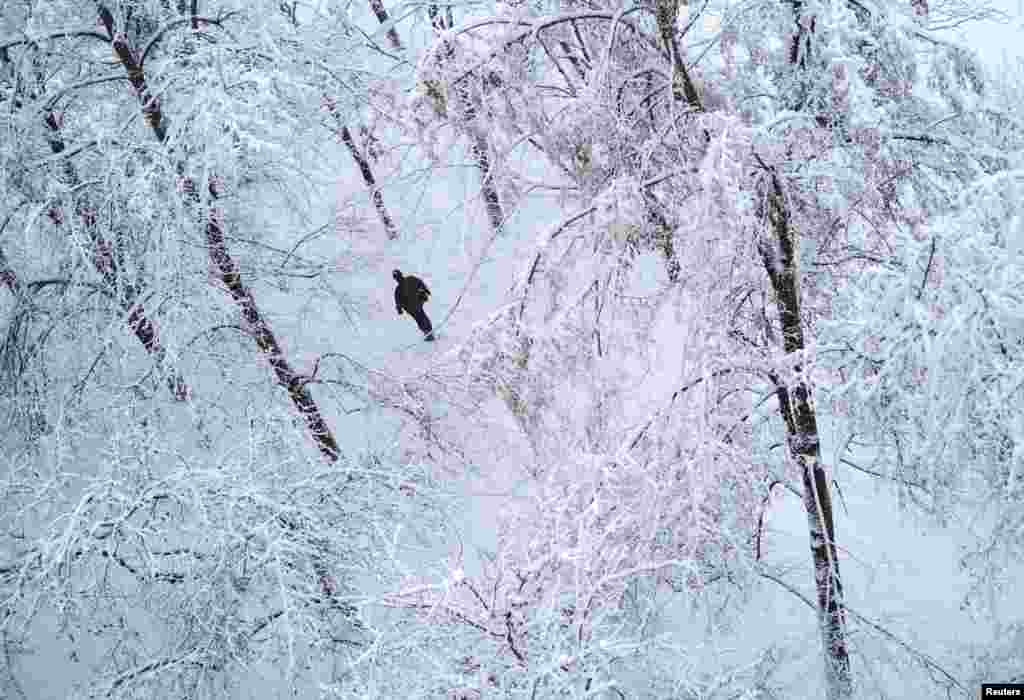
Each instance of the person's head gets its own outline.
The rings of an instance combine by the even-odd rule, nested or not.
[[[394,279],[394,280],[399,282],[401,281],[403,277],[402,272],[398,269],[394,269],[392,275]]]

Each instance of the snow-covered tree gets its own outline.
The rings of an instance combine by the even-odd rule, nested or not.
[[[887,3],[763,2],[695,8],[667,1],[632,5],[560,2],[473,7],[419,64],[419,94],[412,106],[459,103],[465,131],[486,132],[504,164],[521,152],[547,163],[545,184],[570,205],[545,225],[514,283],[510,306],[479,326],[461,352],[471,395],[500,398],[522,433],[532,507],[511,516],[495,557],[497,571],[458,588],[436,584],[429,610],[443,609],[501,647],[503,663],[528,669],[536,683],[624,683],[600,661],[602,644],[638,644],[646,628],[597,624],[638,579],[684,588],[726,582],[749,589],[749,574],[758,572],[759,505],[775,482],[801,492],[808,520],[828,698],[852,698],[854,684],[827,469],[822,460],[818,384],[840,381],[821,360],[820,324],[844,309],[841,291],[863,272],[901,259],[901,231],[950,210],[951,197],[976,178],[1008,167],[1007,159],[982,143],[987,134],[982,74],[969,52],[936,36],[926,9]],[[507,586],[536,593],[501,636],[502,617],[512,607],[478,605],[490,625],[470,616],[475,590],[500,591]],[[567,608],[576,634],[559,644],[528,635]],[[536,171],[508,166],[500,175],[521,188],[536,187]],[[565,655],[578,661],[566,668],[552,661]],[[696,672],[686,682],[707,682]]]
[[[876,632],[950,690],[964,687],[938,665],[845,604],[821,426],[828,420],[852,447],[870,446],[873,463],[840,449],[842,460],[895,483],[908,500],[941,517],[971,499],[994,505],[967,564],[982,583],[994,581],[1020,551],[1015,500],[1021,427],[1011,405],[1019,382],[1017,163],[1021,134],[1007,104],[995,105],[973,56],[937,31],[987,11],[960,3],[788,0],[694,6],[668,0],[407,5],[143,0],[87,4],[58,1],[15,5],[0,18],[0,397],[6,434],[0,526],[0,689],[29,697],[19,678],[55,648],[69,659],[71,695],[224,697],[258,676],[268,691],[342,697],[777,697],[794,692],[782,641],[740,656],[715,648],[716,635],[743,624],[744,605],[777,586],[816,610],[824,660],[820,696],[851,699],[869,659],[859,641]],[[397,379],[346,354],[330,332],[345,273],[361,265],[349,240],[380,222],[388,246],[413,213],[385,207],[380,179],[412,136],[438,167],[464,145],[490,230],[483,242],[512,293],[427,371]],[[509,486],[493,548],[478,555],[452,543],[447,560],[406,551],[407,534],[454,541],[438,477],[466,467],[468,480]],[[811,575],[776,570],[762,557],[766,510],[777,485],[802,498],[813,563]],[[363,216],[334,215],[322,194],[349,158],[359,170]],[[977,661],[983,671],[1012,667],[1011,642]],[[381,441],[370,451],[351,447],[370,424]]]
[[[336,229],[331,194],[331,126],[322,109],[324,96],[355,83],[362,43],[342,10],[327,8],[311,22],[299,22],[278,3],[48,2],[6,6],[0,18],[0,224],[2,402],[5,438],[0,496],[0,627],[4,648],[0,686],[5,697],[33,696],[21,681],[59,653],[68,697],[220,697],[246,687],[250,672],[281,692],[315,688],[346,659],[358,657],[374,638],[358,612],[374,582],[396,577],[401,527],[412,520],[423,537],[439,528],[430,472],[384,444],[362,451],[340,445],[334,424],[349,411],[381,405],[415,414],[409,392],[353,362],[305,324],[303,307],[336,308],[340,273],[353,265],[342,250],[351,231]]]

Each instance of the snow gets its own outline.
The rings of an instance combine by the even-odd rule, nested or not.
[[[783,358],[769,335],[776,313],[754,248],[758,221],[749,190],[755,148],[786,180],[798,224],[812,237],[825,213],[848,219],[878,205],[851,180],[870,180],[877,147],[785,140],[808,114],[780,111],[753,129],[734,113],[693,120],[712,137],[659,131],[639,159],[596,113],[604,92],[595,89],[563,115],[569,136],[608,139],[593,148],[595,180],[574,182],[557,165],[509,162],[562,195],[532,194],[509,203],[510,222],[499,235],[490,230],[471,153],[458,130],[442,126],[433,165],[398,126],[382,120],[385,141],[396,145],[374,167],[402,235],[389,241],[377,225],[362,181],[339,144],[263,127],[260,114],[236,115],[241,145],[275,176],[225,204],[231,247],[262,312],[339,439],[345,458],[331,465],[320,459],[226,294],[212,281],[194,226],[156,207],[119,213],[153,235],[132,274],[154,277],[145,301],[198,394],[193,404],[177,406],[146,382],[153,368],[108,300],[85,294],[97,278],[85,231],[56,232],[38,203],[17,223],[24,235],[0,237],[6,256],[31,281],[64,274],[82,283],[49,303],[57,340],[37,390],[51,398],[53,431],[31,442],[17,431],[5,467],[0,603],[20,616],[3,631],[27,639],[0,667],[0,693],[19,684],[30,698],[82,697],[125,685],[128,698],[195,681],[196,697],[438,697],[457,692],[466,697],[675,697],[686,691],[710,697],[824,697],[810,543],[823,530],[805,511],[770,379],[812,382],[832,498],[858,687],[866,697],[916,697],[934,673],[921,660],[930,658],[968,685],[999,672],[1015,673],[1021,658],[1019,469],[1022,452],[1017,353],[997,353],[998,340],[1016,349],[1023,331],[1020,253],[1024,240],[1013,171],[975,180],[949,213],[889,235],[890,263],[827,279],[825,265],[800,268],[808,306],[808,340],[801,354]],[[669,285],[662,251],[653,247],[641,182],[678,167],[660,194],[677,230],[674,243],[685,274]],[[396,267],[426,279],[439,343],[424,343],[409,318],[394,316],[390,271]],[[855,120],[876,126],[883,120],[849,56],[853,26],[845,15],[829,26],[828,61],[848,67]],[[372,642],[352,650],[335,641],[349,626],[326,601],[335,595],[357,608]],[[821,178],[838,172],[827,197],[801,188],[787,158]],[[136,183],[139,198],[174,197],[156,169]],[[865,259],[879,255],[871,220],[850,226]],[[494,52],[487,30],[458,38],[475,61]],[[214,167],[220,136],[209,118],[210,139],[192,144]],[[898,455],[868,429],[882,425],[900,438]],[[3,325],[23,308],[0,289]],[[42,138],[0,146],[8,162]],[[1009,459],[997,455],[1003,428],[1014,444]],[[555,97],[533,103],[542,127]],[[761,560],[754,561],[749,534],[760,526]],[[37,196],[65,196],[40,176]],[[551,137],[540,145],[554,157],[566,145]],[[259,40],[273,44],[277,26],[263,23]],[[306,75],[292,87],[298,118]],[[696,177],[684,166],[695,152],[703,159]],[[652,144],[677,149],[650,162]],[[319,575],[323,556],[338,565],[333,574]],[[291,156],[299,143],[316,152]]]

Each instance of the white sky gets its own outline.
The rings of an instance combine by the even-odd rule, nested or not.
[[[1009,15],[1009,22],[1002,24],[991,22],[976,23],[956,33],[981,56],[984,62],[994,67],[1001,65],[1005,55],[1010,62],[1017,58],[1024,58],[1024,0],[993,0],[992,5]]]

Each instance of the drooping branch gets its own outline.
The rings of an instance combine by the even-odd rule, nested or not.
[[[47,41],[52,41],[64,39],[83,38],[88,38],[100,41],[105,44],[109,42],[109,38],[98,32],[91,30],[72,30],[52,33],[44,37],[17,39],[0,44],[0,56],[5,56],[10,49],[20,46],[34,46]]]
[[[548,246],[552,242],[572,225],[597,211],[597,205],[592,205],[568,217],[556,225],[544,238],[533,258],[527,271],[516,288],[516,295],[521,297],[519,314],[520,318],[524,315],[529,292]],[[672,178],[685,174],[692,174],[697,171],[693,168],[684,168],[676,170],[672,170],[649,179],[640,184],[640,189],[643,193],[650,188]]]
[[[546,30],[564,24],[571,24],[575,31],[575,23],[584,20],[596,20],[609,22],[614,26],[620,24],[631,31],[634,36],[654,50],[659,50],[657,42],[649,36],[636,24],[627,19],[628,15],[640,11],[641,7],[637,6],[618,12],[587,11],[575,13],[570,13],[539,19],[533,22],[505,17],[493,17],[463,25],[455,33],[464,34],[480,28],[495,25],[510,25],[525,27],[521,31],[508,35],[501,44],[472,66],[462,72],[449,83],[454,86],[476,74],[495,57],[513,46],[524,42]]]

